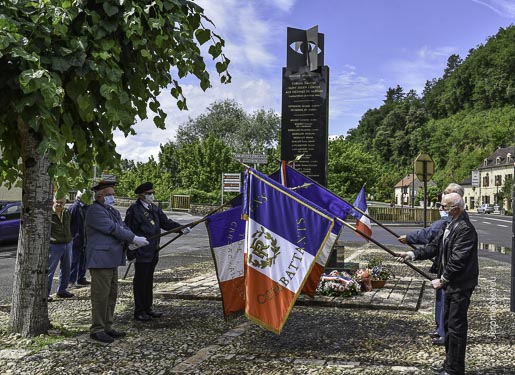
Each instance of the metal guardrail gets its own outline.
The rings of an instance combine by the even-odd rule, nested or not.
[[[417,207],[413,208],[409,207],[388,207],[370,206],[368,209],[370,216],[382,223],[398,222],[403,223],[424,223],[424,209]],[[440,219],[439,211],[436,209],[427,209],[427,221],[430,223]]]

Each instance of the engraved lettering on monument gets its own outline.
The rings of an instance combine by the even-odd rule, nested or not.
[[[283,69],[283,84],[281,138],[281,160],[293,161],[298,155],[303,155],[301,159],[295,163],[296,169],[323,185],[327,185],[327,153],[328,131],[328,94],[329,70],[327,66],[320,66],[323,62],[323,34],[319,34],[316,26],[308,31],[288,28],[288,42],[287,67]]]

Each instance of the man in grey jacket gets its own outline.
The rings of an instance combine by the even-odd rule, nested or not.
[[[118,267],[125,264],[124,246],[129,243],[138,246],[148,245],[148,241],[143,237],[137,236],[124,225],[120,214],[114,207],[114,182],[107,182],[101,181],[98,185],[94,186],[95,200],[86,213],[85,221],[87,240],[86,251],[87,257],[86,264],[91,276],[92,324],[90,328],[90,337],[95,340],[106,343],[111,343],[116,338],[125,337],[125,332],[117,331],[112,328],[118,289]]]

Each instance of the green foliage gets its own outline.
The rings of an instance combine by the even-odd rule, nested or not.
[[[207,113],[190,120],[184,124],[180,126],[177,132],[177,145],[183,145],[193,143],[199,140],[204,140],[211,136],[215,136],[221,140],[236,153],[261,153],[276,146],[280,127],[280,118],[276,113],[270,110],[266,111],[262,109],[250,114],[246,113],[238,103],[233,100],[225,100],[212,103],[207,109]]]
[[[65,2],[54,0],[39,2],[22,0],[3,4],[0,33],[0,106],[3,110],[0,114],[0,146],[2,150],[1,179],[11,181],[21,177],[24,169],[18,164],[21,156],[21,137],[18,124],[26,124],[40,139],[40,148],[53,164],[49,171],[62,190],[70,190],[68,176],[81,176],[84,186],[94,164],[101,169],[110,169],[120,162],[113,139],[113,131],[117,129],[127,135],[134,134],[133,126],[136,117],[147,119],[147,104],[155,114],[154,121],[157,127],[164,127],[165,112],[160,107],[158,96],[164,89],[170,87],[179,108],[184,109],[187,105],[178,80],[191,74],[195,76],[204,90],[210,86],[210,79],[200,47],[203,43],[209,45],[206,49],[216,63],[221,82],[228,83],[232,79],[227,70],[229,61],[222,52],[225,41],[205,26],[211,23],[200,7],[186,0],[163,0],[146,4],[136,1],[85,1]]]
[[[370,186],[374,186],[380,174],[381,168],[378,158],[371,154],[366,152],[361,145],[341,139],[328,142],[328,168],[329,172],[328,185],[329,190],[342,197],[356,196],[359,192],[363,184]]]

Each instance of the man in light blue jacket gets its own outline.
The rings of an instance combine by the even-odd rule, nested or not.
[[[94,202],[89,208],[86,214],[85,221],[87,241],[86,250],[87,257],[86,264],[91,276],[92,324],[90,328],[90,337],[95,340],[106,343],[112,343],[115,338],[125,337],[125,332],[117,331],[112,328],[118,289],[118,267],[125,264],[124,246],[128,244],[139,246],[147,245],[148,241],[143,237],[137,236],[124,225],[120,214],[114,207],[114,188],[115,182],[101,182],[92,188],[95,194]]]

